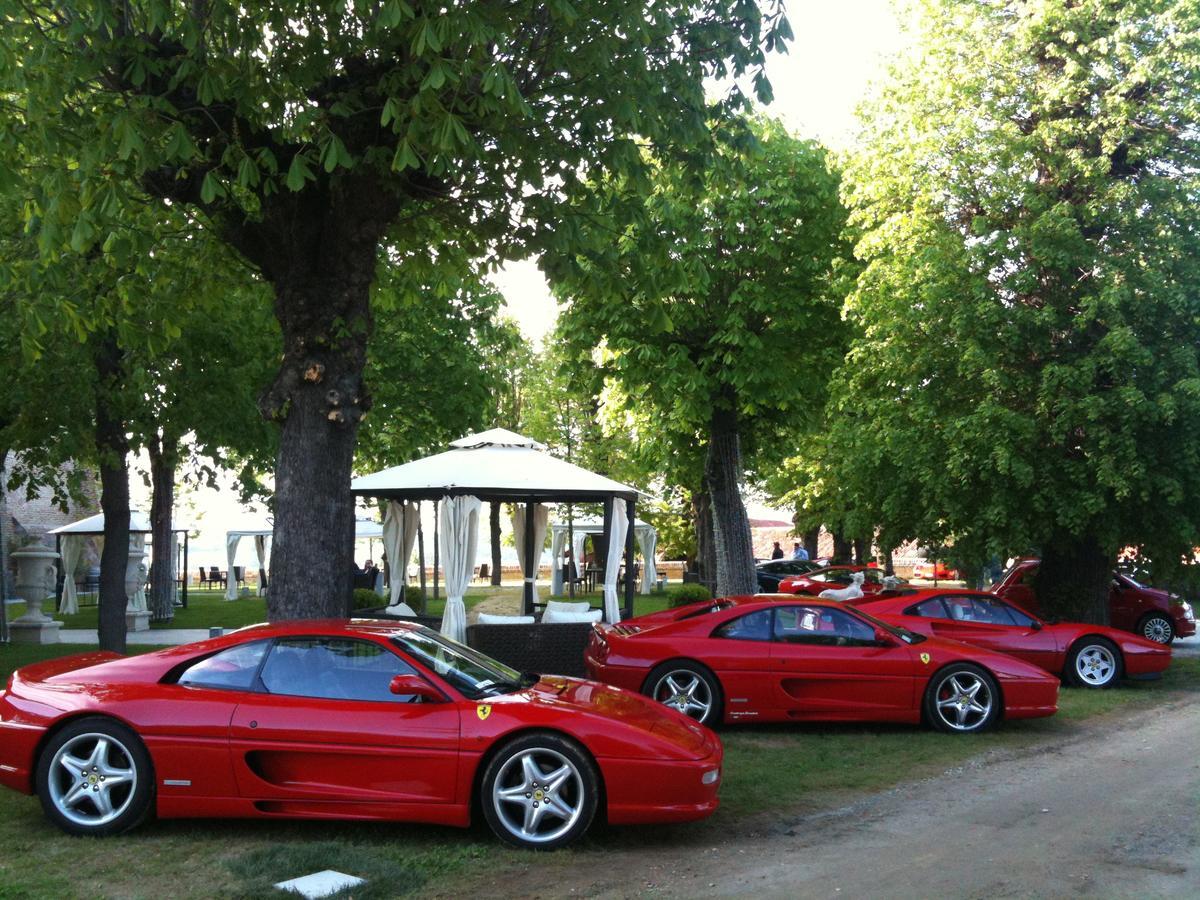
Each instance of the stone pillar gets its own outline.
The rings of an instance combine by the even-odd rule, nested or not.
[[[17,566],[16,594],[26,601],[26,613],[10,623],[10,638],[15,643],[29,643],[46,644],[59,642],[59,633],[62,623],[47,616],[42,612],[42,602],[54,593],[57,571],[54,563],[59,557],[58,553],[43,546],[33,546],[12,552],[11,557]]]
[[[131,534],[125,582],[127,601],[126,620],[127,632],[149,631],[150,614],[145,601],[145,585],[147,570],[144,560],[145,556],[144,539]]]

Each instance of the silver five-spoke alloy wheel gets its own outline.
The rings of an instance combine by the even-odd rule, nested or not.
[[[713,701],[712,692],[703,678],[695,672],[687,669],[680,669],[665,673],[655,685],[652,694],[655,700],[673,708],[701,722],[706,721],[712,708]]]
[[[1081,682],[1088,686],[1099,687],[1106,685],[1115,677],[1117,669],[1116,660],[1112,651],[1106,646],[1098,644],[1091,644],[1080,649],[1075,655],[1074,661],[1076,674]]]
[[[64,743],[54,755],[49,768],[47,785],[50,799],[57,811],[70,822],[89,828],[100,827],[113,821],[123,814],[132,802],[137,788],[138,774],[131,752],[122,742],[107,734],[89,732],[77,735]]]
[[[938,716],[950,729],[958,731],[972,731],[988,720],[995,700],[990,687],[980,675],[970,671],[958,671],[945,676],[938,685],[935,695],[935,709]]]
[[[503,827],[522,842],[537,844],[549,843],[561,837],[573,828],[584,811],[585,799],[583,777],[574,763],[561,753],[549,748],[530,748],[513,755],[503,766],[495,779],[492,794],[493,808]]]

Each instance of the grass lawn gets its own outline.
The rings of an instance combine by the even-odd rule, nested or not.
[[[390,897],[419,891],[463,875],[479,876],[493,869],[530,865],[531,855],[504,849],[482,827],[465,832],[454,829],[375,823],[196,821],[153,822],[129,835],[97,841],[67,837],[45,822],[37,799],[6,791],[0,792],[0,889],[2,898],[278,896],[270,887],[273,882],[330,867],[369,879],[369,888],[354,891],[354,897]],[[709,822],[670,827],[599,829],[574,849],[535,858],[546,887],[553,892],[555,870],[566,871],[579,856],[619,847],[654,851],[656,846],[692,845],[706,849],[753,814],[819,803],[830,794],[878,789],[912,778],[933,775],[988,749],[1018,749],[1055,736],[1069,736],[1080,721],[1124,708],[1144,707],[1180,692],[1200,692],[1200,658],[1177,659],[1162,681],[1130,683],[1110,691],[1063,690],[1057,718],[1007,723],[986,735],[959,737],[909,727],[792,725],[728,728],[721,732],[727,750],[721,809]],[[0,646],[0,678],[24,663],[90,648],[60,644],[52,647]]]

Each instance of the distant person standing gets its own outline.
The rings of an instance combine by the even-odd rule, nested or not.
[[[771,557],[772,561],[784,558],[784,552],[779,541],[774,542]]]
[[[806,561],[810,559],[809,555],[807,551],[800,542],[794,542],[794,546],[792,556],[792,560],[801,560]]]

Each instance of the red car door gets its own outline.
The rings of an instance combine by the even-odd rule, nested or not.
[[[909,647],[901,643],[882,645],[876,641],[874,627],[845,611],[823,606],[788,605],[776,607],[771,655],[776,702],[790,720],[912,720],[918,701],[913,656]]]
[[[459,736],[459,710],[455,703],[414,702],[391,694],[388,687],[395,674],[416,674],[416,670],[388,647],[371,641],[342,638],[303,637],[276,640],[261,670],[262,693],[246,697],[235,709],[230,729],[234,769],[242,796],[277,801],[320,801],[339,804],[450,803],[456,801]]]
[[[977,595],[961,594],[947,594],[937,598],[943,610],[942,615],[930,619],[931,632],[934,636],[956,640],[976,646],[1009,654],[1051,671],[1059,670],[1059,649],[1053,632],[1037,627],[1035,620],[1000,600]],[[926,615],[936,603],[927,600],[918,610]]]
[[[1038,569],[1037,563],[1031,564],[1019,564],[1000,585],[993,589],[995,593],[1024,610],[1034,615],[1038,615],[1039,611],[1038,599],[1033,589],[1032,584]]]
[[[773,609],[761,609],[729,620],[714,629],[710,637],[694,648],[681,648],[684,653],[692,649],[692,655],[702,659],[719,676],[725,695],[725,714],[730,721],[775,719],[778,706],[770,677]]]

